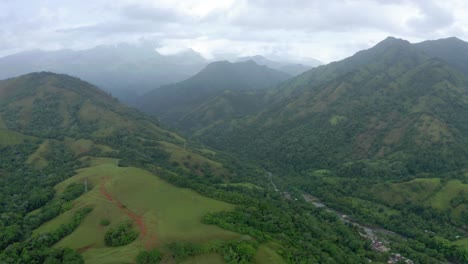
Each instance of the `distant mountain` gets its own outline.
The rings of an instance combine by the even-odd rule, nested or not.
[[[289,74],[293,76],[296,76],[301,74],[311,69],[312,69],[312,67],[301,64],[286,64],[288,65],[279,66],[281,67],[277,68],[279,70]]]
[[[286,62],[274,61],[266,58],[260,55],[254,55],[256,56],[241,57],[236,60],[239,62],[251,60],[257,63],[257,64],[266,66],[270,68],[282,71],[294,76],[298,75],[314,67],[318,66],[322,64],[320,61],[312,59],[307,60],[307,65],[302,63],[294,62]]]
[[[385,174],[393,166],[393,175],[444,172],[467,168],[468,152],[468,84],[467,77],[450,64],[455,64],[432,56],[417,46],[396,38],[388,38],[370,49],[362,51],[347,59],[315,68],[304,74],[284,82],[278,89],[268,93],[264,109],[249,117],[217,124],[202,133],[201,138],[213,146],[237,152],[286,171],[299,171],[324,168],[344,171],[359,166],[370,175]]]
[[[261,104],[261,100],[257,100],[267,87],[271,87],[291,77],[285,73],[259,65],[252,61],[233,63],[225,61],[219,61],[210,64],[197,74],[182,82],[161,87],[141,96],[140,101],[137,106],[145,112],[155,115],[163,121],[184,130],[194,130],[228,117],[242,115],[256,110]]]
[[[129,102],[139,94],[163,85],[183,80],[193,75],[205,66],[208,62],[196,52],[189,50],[176,55],[165,56],[156,52],[153,46],[148,44],[132,45],[126,43],[112,46],[99,46],[88,50],[28,51],[0,58],[0,80],[36,71],[49,71],[67,74],[81,78],[96,85],[124,101]]]

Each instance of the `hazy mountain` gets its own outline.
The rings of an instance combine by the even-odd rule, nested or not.
[[[139,94],[163,85],[183,80],[193,75],[203,68],[207,63],[200,55],[192,50],[169,56],[164,56],[155,51],[154,46],[144,43],[138,45],[122,44],[111,46],[99,46],[88,50],[28,51],[0,58],[0,66],[3,70],[0,74],[0,79],[3,79],[37,71],[50,71],[67,74],[81,78],[94,84],[124,101],[129,102]]]
[[[452,66],[456,68],[468,76],[468,43],[462,40],[455,37],[450,38],[426,41],[419,43],[413,45],[419,49],[424,51],[430,56],[442,59]]]
[[[308,59],[306,64],[301,63],[297,62],[286,62],[274,61],[266,58],[260,55],[256,55],[254,56],[241,57],[235,60],[239,62],[252,60],[253,61],[260,65],[263,65],[273,69],[279,70],[294,76],[298,75],[314,67],[318,66],[322,64],[320,61],[312,59]]]
[[[281,66],[278,68],[277,69],[284,72],[289,74],[293,76],[296,76],[301,74],[313,68],[313,67],[301,64],[288,64]]]
[[[468,115],[468,83],[465,76],[445,61],[431,57],[414,45],[401,39],[389,38],[370,49],[360,52],[345,60],[318,67],[300,76],[284,82],[279,89],[268,95],[268,106],[257,114],[228,124],[224,123],[204,132],[203,138],[214,146],[248,154],[257,160],[261,160],[278,167],[295,170],[303,170],[324,168],[351,167],[356,161],[356,166],[373,167],[376,163],[383,174],[387,167],[399,164],[400,173],[433,172],[466,168],[468,141],[468,126],[465,120]]]
[[[183,129],[191,130],[200,128],[219,120],[252,112],[261,106],[260,96],[265,88],[271,87],[289,78],[288,74],[259,65],[252,61],[233,63],[221,61],[210,64],[197,74],[190,78],[181,82],[161,87],[141,96],[138,107],[148,113],[153,114],[165,122]]]

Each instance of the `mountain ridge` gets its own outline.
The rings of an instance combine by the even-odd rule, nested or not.
[[[282,81],[288,79],[291,75],[263,66],[261,66],[250,60],[245,62],[232,63],[225,61],[213,62],[208,65],[197,74],[182,82],[158,88],[147,94],[143,95],[138,107],[147,113],[155,115],[172,125],[177,125],[177,123],[184,123],[185,125],[179,128],[191,130],[217,120],[250,112],[257,108],[261,105],[258,101],[250,99],[242,103],[242,98],[251,94],[256,98],[266,90]],[[225,100],[226,105],[216,103],[213,99]],[[201,110],[203,105],[209,108],[199,112],[191,110],[197,109]],[[209,101],[213,102],[210,107]],[[237,102],[232,104],[233,100]]]
[[[342,61],[319,67],[281,84],[280,88],[269,94],[270,105],[266,109],[243,120],[232,121],[234,125],[226,138],[219,136],[223,129],[214,131],[222,141],[233,136],[234,140],[248,139],[247,134],[265,133],[270,136],[261,135],[276,141],[285,141],[276,147],[286,144],[288,135],[277,135],[279,129],[284,132],[293,129],[299,129],[296,133],[304,134],[307,130],[303,127],[313,122],[316,127],[324,127],[328,119],[340,120],[354,126],[351,138],[362,139],[354,142],[367,146],[362,150],[364,154],[376,143],[365,134],[358,133],[359,129],[364,131],[377,127],[376,133],[383,116],[376,116],[382,107],[387,119],[392,116],[391,104],[395,105],[397,111],[403,111],[400,115],[411,112],[410,105],[415,103],[431,113],[431,108],[421,102],[411,101],[422,97],[434,105],[439,104],[441,99],[434,96],[436,94],[447,96],[442,103],[446,107],[452,108],[449,102],[453,101],[462,106],[458,111],[466,112],[466,93],[468,85],[465,77],[443,60],[430,57],[406,41],[394,38],[388,38],[372,48],[357,53],[353,56]],[[341,156],[325,160],[323,154],[335,148],[331,142],[311,157],[307,158],[301,154],[301,158],[279,158],[293,164],[299,160],[306,158],[309,164],[317,164],[316,169],[334,164],[333,159],[340,160],[347,156],[356,155],[358,150],[353,151],[352,144],[347,143],[345,135],[335,137],[335,144],[349,148]],[[272,143],[266,143],[261,147],[245,142],[244,143],[231,145],[239,151],[241,146],[250,146],[256,149],[270,149],[258,158],[262,160],[281,151],[271,149]],[[363,119],[360,125],[347,116],[351,113],[359,118],[368,115],[377,117],[375,121]],[[314,148],[326,141],[322,136],[313,140]],[[239,124],[243,124],[247,129],[243,136]],[[335,133],[332,125],[324,133]],[[465,136],[468,131],[464,126],[459,126]],[[288,153],[301,153],[302,147],[297,150],[292,150]],[[457,124],[462,124],[459,113],[457,121],[451,120]],[[419,83],[425,83],[429,85],[426,91]],[[214,146],[221,148],[221,142],[216,143],[210,142]],[[228,122],[218,126],[229,127]],[[427,98],[423,94],[431,91]],[[367,107],[363,102],[372,103]],[[300,120],[308,120],[303,125]],[[206,136],[205,138],[217,138],[214,136]],[[254,127],[260,131],[254,133]],[[459,135],[457,140],[464,140]],[[441,87],[448,87],[444,91]],[[285,130],[285,126],[292,128]],[[425,72],[434,72],[429,75]]]

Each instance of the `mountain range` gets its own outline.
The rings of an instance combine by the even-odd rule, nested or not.
[[[48,71],[66,74],[81,78],[96,85],[114,96],[127,103],[135,103],[135,99],[140,95],[161,86],[182,81],[196,74],[212,61],[205,59],[198,53],[190,49],[171,55],[165,55],[158,53],[153,45],[147,42],[143,42],[139,44],[126,44],[104,45],[84,50],[69,50],[65,49],[53,51],[31,50],[10,55],[0,58],[0,80],[26,74],[31,72]],[[292,75],[296,75],[311,68],[309,66],[280,62],[271,61],[261,56],[254,56],[260,65],[274,65],[277,69]],[[316,60],[310,60],[313,64]]]

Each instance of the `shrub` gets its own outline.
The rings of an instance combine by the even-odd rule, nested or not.
[[[135,240],[138,236],[138,231],[134,230],[131,223],[125,222],[127,223],[122,223],[106,232],[105,237],[105,244],[108,246],[121,246],[126,245],[130,243]]]
[[[137,264],[155,264],[160,262],[162,258],[161,255],[161,253],[156,249],[154,249],[150,251],[143,251],[138,254],[136,261]]]
[[[100,221],[100,225],[104,226],[108,226],[110,224],[110,220],[106,219],[101,219]]]

